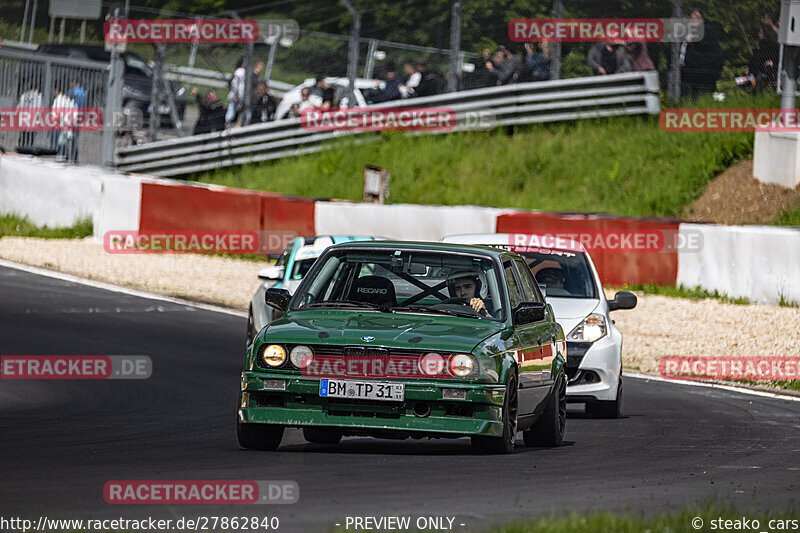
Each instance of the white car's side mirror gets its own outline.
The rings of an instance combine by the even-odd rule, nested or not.
[[[280,280],[283,278],[285,270],[283,266],[277,266],[273,265],[263,269],[258,272],[258,278],[265,280]]]

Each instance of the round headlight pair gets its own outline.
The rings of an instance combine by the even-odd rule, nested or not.
[[[419,368],[422,373],[428,376],[438,376],[443,372],[447,364],[445,357],[436,353],[428,353],[419,359]],[[466,354],[458,354],[451,357],[449,361],[450,372],[455,376],[460,377],[465,377],[471,374],[475,366],[475,362],[472,357]]]
[[[264,363],[271,367],[278,367],[284,364],[286,360],[286,351],[284,347],[280,345],[268,345],[262,352],[262,359]],[[301,369],[307,367],[313,359],[313,353],[310,347],[302,345],[293,347],[290,353],[290,361],[296,367]]]

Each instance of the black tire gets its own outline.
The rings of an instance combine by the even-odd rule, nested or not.
[[[237,418],[237,435],[239,444],[244,448],[268,451],[275,451],[280,445],[284,431],[284,427],[277,425],[253,423],[241,423]]]
[[[329,445],[334,445],[339,444],[342,438],[342,433],[335,430],[307,427],[303,429],[303,434],[306,441],[316,444]]]
[[[523,438],[527,447],[557,447],[562,446],[566,422],[566,376],[562,370],[556,380],[544,414],[531,428],[523,432]]]
[[[616,399],[611,401],[598,401],[588,402],[586,405],[586,412],[594,418],[609,419],[617,419],[621,417],[621,409],[623,394],[622,376],[620,376]]]
[[[471,437],[471,444],[473,452],[479,454],[507,454],[513,451],[515,443],[517,430],[518,398],[517,380],[515,372],[510,371],[506,383],[506,393],[502,409],[503,419],[503,435],[500,437],[477,435]]]

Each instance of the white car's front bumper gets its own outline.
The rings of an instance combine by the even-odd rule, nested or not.
[[[621,369],[621,336],[616,331],[593,343],[577,343],[567,342],[567,348],[568,372],[571,378],[567,387],[567,400],[573,402],[589,401],[593,400],[612,401],[616,399]]]

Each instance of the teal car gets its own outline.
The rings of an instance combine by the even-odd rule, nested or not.
[[[292,296],[283,288],[270,288],[265,293],[265,303],[283,314],[259,331],[246,353],[237,414],[237,438],[243,448],[277,450],[286,427],[301,427],[308,442],[335,445],[344,435],[396,438],[446,438],[471,437],[472,449],[479,453],[511,453],[519,431],[528,446],[559,446],[563,440],[566,417],[565,337],[523,258],[513,252],[480,246],[403,242],[376,241],[340,244],[325,249]]]

